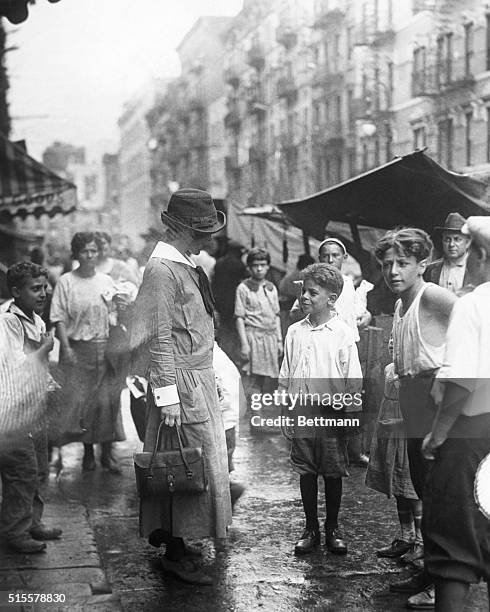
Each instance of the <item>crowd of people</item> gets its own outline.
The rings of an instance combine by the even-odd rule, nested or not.
[[[238,413],[251,413],[251,399],[277,388],[282,394],[281,413],[297,415],[282,431],[291,441],[291,466],[298,475],[306,527],[293,547],[296,555],[310,554],[321,542],[318,512],[318,476],[325,481],[325,545],[332,554],[347,554],[348,543],[339,523],[344,478],[353,462],[367,467],[366,486],[395,499],[401,532],[377,552],[380,557],[399,559],[417,571],[407,580],[389,585],[392,591],[410,594],[409,609],[462,610],[470,583],[490,579],[490,529],[472,494],[476,468],[490,451],[490,420],[487,392],[490,256],[490,219],[450,213],[442,226],[434,229],[442,248],[442,258],[432,261],[435,246],[427,233],[414,227],[388,231],[373,250],[385,283],[396,299],[390,343],[392,362],[386,365],[384,391],[370,448],[362,448],[361,428],[345,426],[299,426],[298,414],[311,423],[317,417],[362,416],[362,401],[348,404],[345,398],[361,397],[366,378],[359,359],[360,332],[372,322],[367,294],[373,285],[365,280],[357,287],[342,269],[349,255],[343,241],[330,236],[318,245],[318,263],[307,253],[299,258],[297,268],[276,287],[270,276],[271,254],[263,248],[246,249],[230,240],[225,256],[213,258],[212,236],[226,226],[225,214],[217,210],[209,193],[194,189],[181,189],[172,194],[167,210],[162,212],[162,234],[142,272],[125,243],[113,251],[108,233],[77,232],[70,243],[74,265],[53,283],[48,313],[49,274],[39,263],[23,262],[10,267],[7,277],[12,298],[0,316],[0,367],[4,405],[12,407],[0,415],[10,440],[0,440],[0,465],[3,487],[1,534],[12,549],[26,553],[41,552],[47,540],[61,537],[61,531],[42,524],[42,488],[46,483],[49,429],[43,415],[49,402],[57,415],[58,431],[50,440],[56,447],[75,441],[84,443],[82,470],[96,470],[94,444],[101,444],[100,464],[112,474],[120,473],[112,443],[124,439],[119,398],[124,384],[129,386],[135,423],[145,451],[175,449],[180,443],[203,450],[209,487],[201,495],[141,498],[140,531],[154,547],[166,546],[161,568],[167,573],[194,584],[211,585],[211,579],[191,559],[200,552],[188,539],[226,537],[234,505],[245,489],[231,479]],[[54,342],[42,317],[53,327],[60,346],[59,367],[49,374],[48,357]],[[339,395],[344,398],[339,405],[330,399]],[[297,406],[290,398],[305,397]]]

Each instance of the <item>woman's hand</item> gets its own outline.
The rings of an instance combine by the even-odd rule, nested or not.
[[[171,427],[174,425],[181,426],[181,408],[180,403],[170,405],[161,407],[161,418],[165,423],[167,425]]]
[[[77,361],[76,355],[74,349],[69,346],[64,348],[62,352],[63,354],[63,360],[67,363],[72,366],[76,365]]]
[[[249,344],[243,344],[241,345],[240,354],[240,358],[244,361],[248,362],[250,359],[250,348]]]

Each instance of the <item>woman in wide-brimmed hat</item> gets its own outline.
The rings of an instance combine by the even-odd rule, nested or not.
[[[185,446],[202,446],[210,485],[205,493],[192,497],[173,496],[172,500],[141,500],[140,533],[156,546],[166,543],[166,552],[161,561],[164,570],[190,583],[211,584],[211,579],[191,563],[188,554],[190,550],[183,538],[209,537],[224,538],[231,519],[231,508],[225,435],[219,408],[212,363],[214,334],[213,321],[213,300],[205,272],[192,262],[190,255],[204,248],[211,235],[225,226],[225,215],[217,210],[209,193],[195,189],[181,189],[171,196],[167,211],[162,212],[165,240],[158,242],[146,267],[142,284],[135,305],[135,316],[131,331],[131,343],[140,357],[134,367],[149,380],[147,423],[144,450],[153,451],[161,419],[165,422],[162,449],[177,448],[175,425],[180,425]]]

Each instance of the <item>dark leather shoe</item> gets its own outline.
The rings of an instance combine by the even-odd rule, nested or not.
[[[40,541],[53,540],[58,539],[62,534],[62,530],[58,528],[49,528],[42,525],[38,525],[38,526],[31,528],[30,533],[31,537],[36,540]]]
[[[389,546],[377,550],[377,556],[387,558],[394,558],[399,557],[403,555],[412,549],[412,544],[403,540],[399,539],[395,539]]]
[[[33,554],[43,552],[46,548],[46,544],[43,542],[39,542],[35,540],[29,535],[27,535],[14,539],[8,541],[8,546],[12,551],[23,554]]]
[[[326,546],[329,551],[335,554],[346,554],[348,549],[343,539],[341,532],[337,529],[326,529]]]
[[[389,589],[391,592],[404,593],[415,594],[420,592],[426,588],[429,584],[427,576],[422,572],[418,572],[407,579],[394,583],[390,584]]]
[[[306,527],[301,537],[297,542],[295,546],[295,554],[299,555],[308,553],[313,552],[316,546],[320,545],[320,533],[319,528],[312,528]]]
[[[110,472],[114,474],[122,474],[122,472],[121,468],[117,462],[112,456],[107,456],[109,457],[101,457],[101,465]]]
[[[431,584],[422,591],[410,597],[407,602],[406,606],[408,609],[421,610],[430,610],[434,609],[435,605],[435,587]]]
[[[195,584],[203,586],[211,586],[213,582],[212,578],[204,573],[204,572],[195,566],[193,562],[188,559],[184,559],[179,561],[173,561],[163,556],[160,560],[162,568],[165,572],[189,584]]]
[[[412,564],[416,561],[424,558],[424,547],[422,543],[415,542],[412,546],[409,551],[404,554],[400,557],[400,562],[404,564],[408,564],[408,565]]]

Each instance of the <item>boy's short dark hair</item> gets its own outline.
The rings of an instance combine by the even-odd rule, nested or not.
[[[415,257],[418,262],[423,260],[429,257],[434,246],[430,237],[424,230],[417,228],[403,228],[401,229],[388,231],[377,243],[375,249],[375,255],[378,261],[382,262],[386,251],[392,248],[400,255]]]
[[[303,281],[311,280],[320,286],[337,295],[337,298],[343,290],[344,282],[342,275],[338,269],[330,264],[322,263],[314,263],[303,270]]]
[[[271,260],[269,252],[266,249],[257,247],[253,248],[248,252],[246,260],[247,266],[251,266],[256,261],[266,261],[269,266]]]
[[[35,263],[28,261],[21,261],[9,267],[6,275],[7,285],[11,294],[13,286],[20,289],[24,286],[28,278],[37,278],[41,276],[48,276],[48,271],[43,267]]]
[[[77,259],[80,252],[85,246],[91,242],[94,242],[98,245],[96,238],[96,234],[93,232],[76,232],[72,238],[71,243],[72,258]]]

